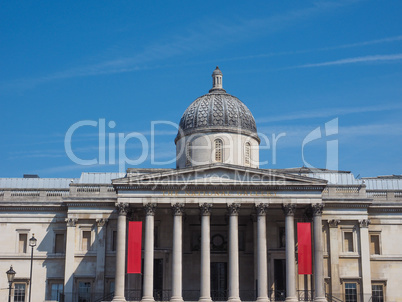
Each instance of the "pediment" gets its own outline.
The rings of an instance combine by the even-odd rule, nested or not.
[[[327,182],[325,180],[306,177],[272,169],[259,169],[221,164],[214,164],[189,168],[165,171],[165,172],[144,174],[128,173],[126,177],[113,180],[113,185],[118,188],[131,187],[138,189],[150,186],[175,186],[198,187],[202,186],[215,187],[264,187],[310,187],[314,186],[321,190],[325,187]]]

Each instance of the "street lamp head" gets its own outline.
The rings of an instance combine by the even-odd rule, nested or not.
[[[9,283],[13,282],[16,272],[14,271],[12,266],[10,266],[10,269],[6,272],[8,280],[8,282],[11,282]]]
[[[36,246],[37,240],[34,236],[34,233],[31,238],[29,240],[29,246],[34,247]]]

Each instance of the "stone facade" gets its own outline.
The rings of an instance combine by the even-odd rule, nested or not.
[[[236,130],[225,124],[215,125],[212,119],[210,124],[194,125],[178,133],[176,144],[178,150],[177,169],[143,169],[129,168],[126,173],[83,173],[78,179],[0,179],[0,268],[1,300],[5,302],[8,296],[6,272],[12,265],[16,273],[12,293],[13,301],[28,301],[30,277],[31,250],[29,239],[34,235],[38,242],[33,249],[32,301],[94,302],[99,301],[233,301],[363,301],[402,301],[402,288],[398,285],[402,274],[401,234],[402,230],[402,178],[398,176],[357,179],[349,172],[302,168],[296,169],[270,170],[258,168],[258,138],[255,127],[244,125]],[[142,274],[126,274],[128,221],[143,221]],[[298,275],[298,249],[297,222],[311,222],[313,274]],[[203,153],[198,149],[189,153],[180,153],[189,141],[199,146],[196,139],[209,141],[211,147]],[[209,93],[227,95],[222,86],[222,74],[218,68],[213,74],[213,87]],[[222,139],[222,147],[215,140],[227,136],[233,145]],[[214,107],[210,106],[204,115],[214,114]],[[188,109],[183,117],[190,120]],[[241,101],[242,111],[249,112]],[[201,161],[187,163],[188,158]],[[217,147],[224,151],[218,154]]]

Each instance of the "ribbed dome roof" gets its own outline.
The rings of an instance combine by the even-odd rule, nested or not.
[[[180,129],[175,141],[186,135],[201,132],[218,132],[243,133],[254,137],[259,140],[257,133],[256,124],[253,116],[249,109],[236,97],[226,93],[221,84],[222,74],[217,66],[217,68],[212,75],[214,84],[209,93],[198,98],[187,108],[182,117],[179,125]],[[216,81],[216,76],[220,76],[220,81]]]

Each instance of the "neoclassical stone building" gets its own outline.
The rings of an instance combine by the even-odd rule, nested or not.
[[[259,140],[255,121],[249,109],[237,98],[226,93],[222,86],[222,74],[218,68],[213,73],[213,87],[207,94],[196,99],[184,112],[176,139],[177,169],[151,169],[129,168],[126,173],[83,173],[77,179],[0,178],[0,272],[0,299],[5,302],[8,296],[6,271],[12,266],[16,273],[11,292],[11,302],[28,301],[30,284],[32,288],[31,301],[93,302],[98,301],[201,301],[260,301],[402,301],[402,243],[402,177],[396,176],[355,179],[350,172],[303,168],[291,169],[259,169]],[[128,221],[143,221],[142,274],[126,274]],[[297,227],[299,222],[311,222],[312,274],[299,275]],[[31,248],[28,241],[34,235],[37,240],[33,253],[32,281],[30,281]]]

